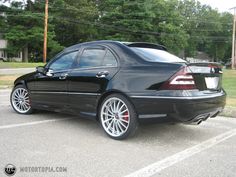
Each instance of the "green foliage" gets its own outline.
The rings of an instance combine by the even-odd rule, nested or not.
[[[48,41],[48,57],[50,58],[65,47],[81,42],[103,39],[126,41],[140,41],[158,43],[164,45],[171,51],[176,54],[184,52],[185,57],[194,57],[197,51],[201,51],[205,52],[217,61],[230,58],[231,42],[230,44],[232,29],[232,15],[228,13],[220,13],[216,10],[206,5],[201,4],[195,0],[99,0],[49,0],[49,18]],[[6,17],[0,16],[0,30],[4,32],[6,38],[9,42],[8,51],[13,54],[24,47],[28,46],[31,58],[42,58],[43,37],[44,17],[44,0],[28,0],[25,4],[20,1],[11,1],[11,9],[0,5],[0,10],[6,11]]]
[[[22,3],[14,2],[10,5],[13,7],[8,9],[5,13],[7,18],[7,25],[3,28],[5,28],[4,38],[8,40],[8,46],[7,50],[10,56],[15,54],[19,51],[27,47],[29,50],[29,60],[33,60],[37,58],[42,60],[43,42],[44,30],[44,26],[43,15],[32,9],[32,2],[27,4],[24,10],[22,7]],[[49,53],[48,57],[51,57],[61,50],[63,48],[58,42],[54,40],[55,37],[54,26],[50,24],[48,30],[48,49]]]

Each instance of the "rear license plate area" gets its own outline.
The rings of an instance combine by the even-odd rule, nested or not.
[[[205,77],[205,82],[208,89],[217,89],[218,87],[219,81],[219,77]]]

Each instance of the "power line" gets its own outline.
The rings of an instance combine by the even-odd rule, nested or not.
[[[193,31],[206,31],[211,32],[209,31],[216,32],[221,32],[221,30],[217,31],[216,31],[212,29],[208,30],[209,29],[190,29]],[[44,13],[37,13],[29,11],[21,11],[21,13],[25,13],[23,12],[30,13],[35,15],[39,15],[40,17],[40,15],[44,16]],[[12,15],[6,14],[9,16],[14,16]],[[12,12],[11,10],[10,12]],[[20,17],[20,14],[19,15]]]
[[[168,36],[176,36],[176,34],[172,34],[163,32],[154,32],[138,30],[139,31],[128,30],[127,28],[123,28],[116,26],[108,25],[104,24],[100,24],[88,22],[80,21],[72,19],[57,17],[51,17],[54,18],[67,21],[72,23],[79,24],[94,25],[92,26],[103,27],[101,28],[107,29],[107,27],[112,28],[117,31],[128,32],[142,34],[154,35],[158,35],[158,37],[167,35]],[[190,38],[197,38],[214,39],[221,39],[221,40],[225,39],[229,40],[230,38],[231,37],[223,36],[190,36]]]
[[[95,26],[99,28],[105,29],[109,29],[108,28],[113,31],[123,32],[137,34],[155,35],[156,37],[165,36],[176,36],[176,34],[174,34],[163,32],[158,32],[139,30],[132,30],[125,28],[112,25],[102,24],[96,23],[94,22],[77,20],[63,17],[59,17],[51,16],[48,18],[52,19],[56,19],[61,20],[58,22],[66,21],[70,23],[77,24],[90,25]],[[192,39],[195,38],[199,38],[216,40],[221,39],[221,40],[225,39],[225,41],[229,40],[230,38],[231,37],[223,36],[203,36],[191,35],[188,37]],[[21,16],[32,17],[33,12],[30,16],[30,14],[22,14],[8,15],[11,16]],[[40,15],[36,17],[38,18],[43,18],[43,14],[37,13],[33,14],[36,15]]]
[[[143,34],[148,35],[153,35],[157,37],[166,36],[174,36],[177,34],[173,34],[162,32],[158,32],[139,30],[132,30],[125,28],[112,25],[102,24],[94,22],[77,20],[63,17],[59,17],[51,16],[48,18],[55,19],[59,19],[61,23],[62,22],[61,20],[67,21],[67,22],[76,24],[91,25],[95,26],[102,29],[106,29],[106,31],[109,27],[109,30],[114,31],[122,32],[127,33],[137,34],[139,35]],[[202,38],[199,40],[210,39],[216,41],[222,42],[225,41],[227,42],[230,38],[226,36],[191,36],[190,34],[189,38],[192,40],[195,38]],[[22,11],[24,12],[31,13],[29,14],[19,14],[9,15],[8,13],[8,16],[20,16],[33,17],[30,15],[38,15],[39,18],[43,18],[44,14],[42,13],[34,13],[30,11]]]
[[[145,19],[160,20],[165,21],[170,20],[170,19],[175,21],[176,22],[183,22],[181,21],[185,22],[189,21],[202,23],[203,24],[220,24],[224,25],[222,24],[232,25],[232,22],[218,22],[210,20],[191,19],[187,19],[187,17],[185,16],[180,16],[180,18],[171,17],[167,16],[157,17],[144,16],[132,15],[131,17],[141,18]],[[53,9],[64,10],[70,10],[79,11],[83,12],[84,11],[80,9],[79,9],[68,6],[64,8],[50,6],[49,4],[49,8]],[[14,10],[16,9],[8,8]],[[87,8],[86,10],[83,10],[86,11],[87,13]],[[128,15],[125,17],[129,17]],[[129,19],[131,18],[126,18]],[[22,9],[21,11],[23,11]]]

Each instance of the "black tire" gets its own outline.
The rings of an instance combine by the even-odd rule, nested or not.
[[[16,85],[18,86],[14,87],[11,93],[10,97],[10,101],[11,105],[14,110],[15,111],[20,114],[29,114],[33,113],[33,109],[30,104],[30,96],[27,88],[23,85]],[[18,89],[23,89],[28,92],[29,102],[29,109],[27,109],[24,111],[20,112],[17,108],[16,104],[13,103],[13,94],[15,94],[15,91]]]
[[[106,134],[113,139],[117,140],[121,140],[126,138],[135,134],[136,128],[137,130],[138,124],[137,115],[133,105],[130,102],[126,97],[120,94],[111,94],[104,99],[99,107],[99,120],[102,127]],[[102,119],[102,115],[101,113],[105,106],[104,104],[109,100],[113,99],[113,98],[121,100],[126,106],[128,110],[129,116],[128,118],[129,122],[129,123],[125,132],[119,136],[115,136],[111,135],[111,133],[107,132],[110,130],[106,130],[105,126],[106,126],[103,120]],[[117,128],[120,130],[117,125]],[[118,118],[116,119],[120,119],[122,118]],[[119,117],[118,115],[117,117]]]

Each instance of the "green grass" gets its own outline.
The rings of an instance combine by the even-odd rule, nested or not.
[[[46,64],[42,63],[30,63],[14,62],[0,62],[0,69],[9,68],[33,68],[37,66],[42,66]]]
[[[236,70],[224,70],[223,79],[223,87],[225,90],[227,94],[227,106],[229,106],[236,107]]]
[[[236,108],[236,70],[224,70],[223,79],[223,87],[227,93],[227,106]],[[3,68],[15,68],[32,67],[41,66],[45,64],[41,63],[23,63],[7,62],[3,62],[5,63],[0,63],[0,69]],[[14,81],[19,75],[12,75],[6,76],[4,75],[0,75],[0,87],[2,86],[6,86],[10,87],[12,86]]]
[[[223,87],[225,90],[227,94],[227,97],[226,106],[224,110],[221,114],[222,116],[231,117],[236,117],[236,70],[224,70],[223,79]],[[7,88],[11,88],[13,85],[15,79],[21,75],[0,75],[0,89]],[[43,65],[43,63],[4,63],[0,63],[0,70],[2,65],[3,64],[4,64],[5,68],[9,67],[11,69],[13,65],[16,68],[29,67],[33,67],[41,65]]]

